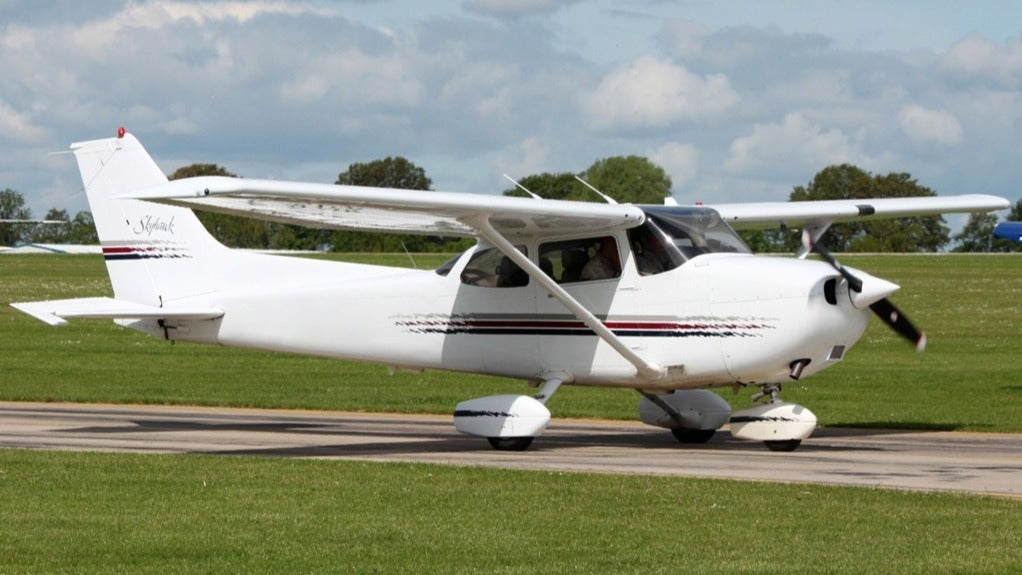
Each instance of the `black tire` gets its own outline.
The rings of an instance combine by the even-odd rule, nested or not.
[[[777,452],[792,452],[801,444],[801,440],[793,439],[791,440],[783,440],[765,441],[764,443],[769,450]]]
[[[680,442],[684,444],[700,444],[708,442],[714,435],[716,431],[715,429],[697,429],[677,428],[671,430],[673,436]]]
[[[488,440],[490,444],[495,450],[504,451],[523,451],[529,448],[535,437],[489,437]]]

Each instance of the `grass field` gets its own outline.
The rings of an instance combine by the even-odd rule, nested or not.
[[[38,452],[0,449],[0,573],[218,572],[473,573],[1008,573],[1022,566],[1022,502],[1015,500],[853,488],[351,462],[208,456]],[[448,413],[462,398],[523,390],[518,382],[440,373],[387,375],[382,366],[162,342],[103,322],[78,321],[65,328],[51,328],[9,308],[5,302],[109,294],[101,258],[85,256],[0,256],[0,399],[164,403]],[[842,365],[785,389],[784,398],[809,405],[826,424],[1010,431],[1022,431],[1022,336],[1015,311],[1022,289],[1022,256],[845,256],[842,260],[903,285],[894,301],[931,335],[929,351],[918,355],[876,323]],[[634,418],[636,394],[623,391],[566,388],[549,403],[556,416]],[[433,265],[443,257],[416,257],[420,266]],[[745,391],[732,401],[747,404]]]
[[[547,473],[421,465],[228,457],[65,453],[0,450],[0,573],[76,573],[524,573],[921,573],[1014,573],[1022,563],[1022,505],[1012,500],[863,489],[645,477]]]
[[[1022,328],[1017,311],[1022,291],[1022,256],[844,256],[842,261],[898,283],[904,288],[893,299],[929,336],[928,351],[918,355],[876,321],[843,363],[816,376],[785,387],[783,398],[809,406],[825,425],[843,425],[981,431],[1022,431]],[[377,411],[449,413],[460,400],[483,395],[526,391],[520,382],[437,372],[387,374],[383,366],[186,344],[173,345],[102,321],[77,321],[64,328],[51,328],[4,305],[0,306],[1,373],[0,398],[13,400],[172,403]],[[96,256],[3,256],[0,260],[0,302],[109,294],[102,258]],[[636,393],[628,391],[564,387],[549,402],[555,417],[635,418]],[[737,406],[748,406],[750,391],[721,393]],[[408,265],[407,255],[350,257]],[[419,267],[436,266],[445,256],[415,256]]]

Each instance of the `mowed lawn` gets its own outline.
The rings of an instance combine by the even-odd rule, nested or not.
[[[53,328],[9,308],[6,302],[110,294],[103,263],[99,256],[7,255],[0,257],[0,374],[0,398],[12,400],[171,403],[350,410],[449,413],[460,400],[484,395],[530,391],[520,381],[438,372],[388,374],[385,366],[163,341],[120,328],[107,321],[79,320],[64,328]],[[811,407],[823,424],[957,430],[1022,431],[1022,327],[1017,306],[1022,296],[1022,255],[883,255],[879,256],[842,256],[842,262],[899,283],[903,289],[891,299],[930,337],[926,352],[916,353],[877,320],[842,364],[813,377],[786,385],[782,397]],[[564,387],[549,402],[555,417],[634,418],[638,395],[631,391]],[[409,266],[408,255],[344,255],[348,259]],[[721,391],[735,406],[748,406],[752,390]],[[418,267],[433,267],[447,256],[419,255],[413,257]]]
[[[1022,565],[1022,504],[1016,500],[850,488],[632,476],[537,472],[405,464],[217,456],[71,453],[0,450],[0,572],[5,573],[497,573],[664,573],[891,573],[932,575],[946,573],[1012,573]]]
[[[72,453],[0,449],[0,573],[837,573],[1009,573],[1022,566],[1022,504],[1018,500],[889,490],[651,477],[517,471],[407,464],[221,456]],[[6,302],[109,294],[101,258],[85,256],[0,256],[0,399],[200,404],[447,413],[465,397],[525,390],[519,382],[436,372],[387,374],[385,367],[159,341],[97,320],[53,329],[6,306]],[[842,260],[903,285],[894,301],[931,335],[929,351],[918,355],[877,322],[841,366],[785,388],[784,398],[809,405],[826,424],[1013,431],[1022,429],[1022,388],[1018,366],[1020,332],[1014,311],[1022,286],[1022,256],[845,256]],[[550,404],[556,416],[634,418],[634,392],[562,387]],[[416,256],[419,265],[434,265],[444,258]],[[747,405],[749,390],[727,398]],[[386,257],[403,265],[408,257]]]

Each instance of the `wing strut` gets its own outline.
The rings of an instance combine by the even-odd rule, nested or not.
[[[513,244],[500,234],[490,223],[487,216],[479,216],[466,222],[508,257],[559,301],[581,321],[630,363],[634,365],[639,375],[647,380],[659,380],[668,372],[663,366],[648,361],[636,353],[629,347],[589,310],[569,294],[526,256],[516,249]]]
[[[830,226],[833,222],[829,220],[816,220],[812,221],[808,221],[803,225],[802,236],[802,245],[795,256],[799,259],[805,259],[808,254],[812,251],[812,246],[816,245],[819,239]]]

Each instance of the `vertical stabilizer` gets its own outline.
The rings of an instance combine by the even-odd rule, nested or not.
[[[158,185],[169,181],[138,141],[130,133],[119,137],[71,144],[82,178],[116,299],[161,307],[166,303],[214,292],[216,288],[213,271],[217,261],[227,250],[211,236],[191,210],[133,200],[116,199],[118,195],[134,190]]]

